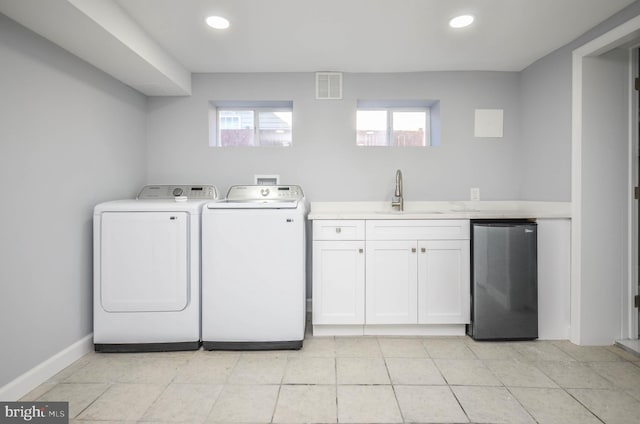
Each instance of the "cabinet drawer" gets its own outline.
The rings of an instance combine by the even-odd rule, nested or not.
[[[364,240],[365,236],[365,225],[364,220],[313,220],[313,240]]]
[[[366,220],[366,240],[446,240],[448,239],[457,240],[469,239],[469,220],[441,220],[436,219],[432,220]]]

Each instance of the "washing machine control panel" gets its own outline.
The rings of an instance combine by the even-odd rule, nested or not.
[[[216,188],[212,185],[148,185],[143,187],[138,195],[137,199],[169,199],[182,198],[198,200],[216,200],[218,197]]]
[[[227,201],[247,202],[256,201],[274,201],[287,202],[301,200],[304,196],[301,187],[294,185],[248,185],[244,186],[232,186],[227,194]]]

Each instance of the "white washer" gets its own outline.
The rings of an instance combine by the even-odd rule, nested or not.
[[[117,352],[186,350],[198,349],[200,345],[200,234],[201,212],[203,205],[217,198],[217,190],[213,185],[191,186],[157,185],[144,187],[136,199],[106,202],[95,206],[94,213],[94,342],[96,351]]]
[[[275,185],[231,186],[225,201],[207,204],[203,209],[202,222],[202,338],[204,349],[248,350],[271,349],[298,349],[302,347],[305,329],[306,289],[306,257],[305,232],[308,209],[302,190],[299,186]]]

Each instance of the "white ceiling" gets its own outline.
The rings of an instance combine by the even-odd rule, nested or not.
[[[0,11],[130,85],[149,95],[182,95],[190,93],[190,83],[184,79],[192,72],[310,72],[324,70],[351,72],[397,72],[439,70],[483,70],[520,71],[538,59],[566,44],[634,1],[630,0],[45,0],[0,0]],[[446,25],[450,17],[463,12],[475,14],[476,22],[469,28],[455,31]],[[210,15],[221,15],[231,20],[231,28],[223,31],[210,29],[203,20]],[[46,20],[55,15],[55,24]]]
[[[349,72],[393,72],[435,70],[494,70],[519,71],[546,54],[569,42],[632,2],[634,0],[216,0],[117,0],[118,4],[175,58],[193,72],[300,71],[335,70]],[[477,17],[475,25],[465,30],[454,30],[448,27],[448,20],[460,12],[472,13]],[[206,26],[204,19],[210,15],[223,15],[232,22],[228,31],[216,31]]]

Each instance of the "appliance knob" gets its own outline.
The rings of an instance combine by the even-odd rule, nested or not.
[[[268,196],[270,192],[270,190],[268,188],[264,188],[260,190],[260,194],[264,197]]]
[[[172,194],[177,197],[177,196],[181,196],[183,193],[183,189],[178,187],[173,190]]]

